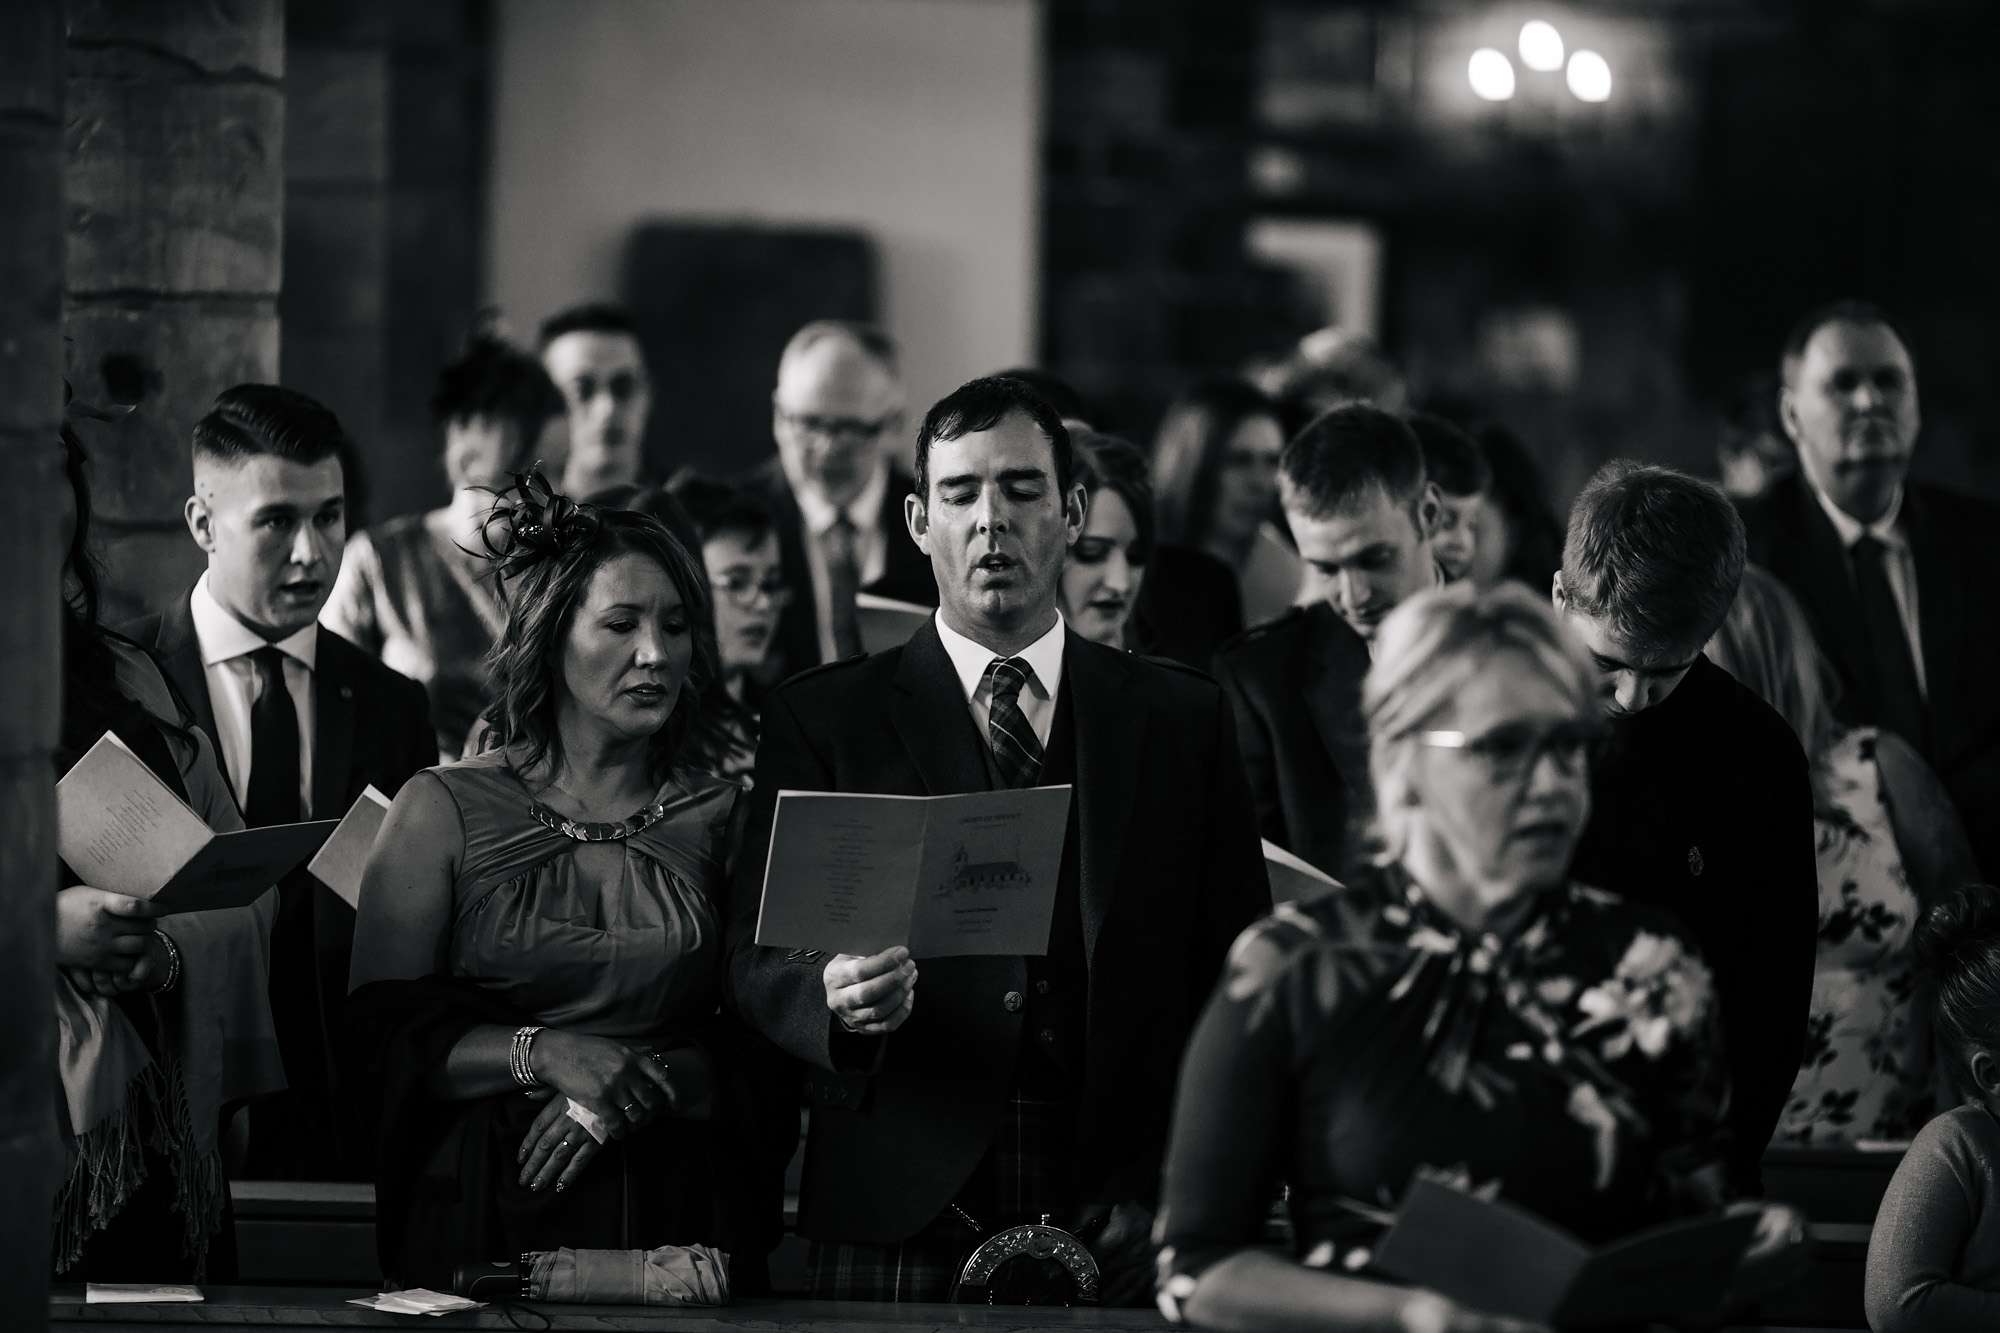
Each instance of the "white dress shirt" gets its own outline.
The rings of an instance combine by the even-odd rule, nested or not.
[[[1809,487],[1834,528],[1845,551],[1851,556],[1852,548],[1864,536],[1872,537],[1885,548],[1884,569],[1889,588],[1896,602],[1920,690],[1927,697],[1927,683],[1918,606],[1918,589],[1914,557],[1899,524],[1903,492],[1899,489],[1883,516],[1873,523],[1864,525],[1843,511],[1822,492],[1808,482]]]
[[[240,808],[247,805],[251,765],[251,712],[259,693],[259,675],[249,655],[267,646],[267,641],[221,606],[213,597],[204,572],[191,593],[190,611],[216,725],[220,754]],[[312,768],[314,733],[312,674],[315,669],[318,627],[316,622],[273,644],[281,652],[286,685],[299,722],[300,810],[302,819],[312,817]]]
[[[1019,695],[1018,704],[1041,745],[1046,748],[1051,733],[1062,676],[1066,627],[1059,610],[1054,627],[1016,655],[1030,666],[1034,675]],[[1000,655],[951,628],[940,611],[934,617],[941,641],[952,662],[981,738],[988,738],[991,703],[991,677],[988,669]]]
[[[821,662],[837,660],[830,603],[830,578],[823,550],[824,537],[843,512],[854,529],[854,546],[858,589],[882,578],[886,568],[887,534],[883,532],[882,511],[890,476],[887,458],[880,459],[868,481],[847,505],[836,509],[814,487],[803,483],[781,456],[781,462],[804,524],[803,544],[812,585]]]

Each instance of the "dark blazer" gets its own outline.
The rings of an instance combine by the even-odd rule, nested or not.
[[[1371,662],[1366,645],[1325,603],[1294,608],[1278,619],[1251,629],[1222,646],[1215,659],[1215,676],[1235,710],[1237,734],[1262,836],[1338,878],[1353,869],[1356,826],[1372,812],[1372,787],[1367,768],[1367,739],[1360,715],[1360,687]]]
[[[1924,755],[1955,801],[1985,877],[2000,877],[2000,692],[1993,687],[2000,673],[2000,507],[1929,486],[1907,484],[1900,519],[1914,558],[1931,736]],[[1879,720],[1847,557],[1837,533],[1802,476],[1794,474],[1742,508],[1752,558],[1784,582],[1804,606],[1819,641],[1838,671],[1843,691],[1836,710],[1850,724],[1871,724]]]
[[[752,944],[776,795],[783,788],[921,796],[988,789],[983,743],[933,621],[903,647],[810,671],[783,684],[768,698],[728,941],[730,1000],[744,1019],[808,1066],[812,1113],[802,1181],[800,1232],[815,1239],[888,1244],[906,1239],[946,1209],[988,1149],[1015,1075],[1025,1014],[1002,1001],[1027,985],[1023,958],[923,958],[911,1019],[887,1039],[836,1038],[821,978],[827,958]],[[1270,908],[1269,893],[1236,754],[1231,717],[1213,682],[1193,670],[1108,649],[1068,634],[1062,695],[1073,721],[1075,801],[1064,872],[1076,871],[1086,977],[1075,1186],[1081,1201],[1156,1200],[1168,1120],[1182,1051],[1236,934]]]
[[[370,783],[392,798],[409,776],[438,762],[427,696],[420,684],[385,666],[342,637],[322,626],[318,630],[314,681],[313,802],[310,819],[340,819]],[[226,767],[187,596],[180,597],[168,611],[136,621],[123,632],[153,651],[216,748],[218,763]],[[336,1022],[346,996],[355,912],[329,890],[315,884],[312,894],[314,950],[322,1022]],[[327,1031],[329,1059],[340,1035],[337,1025]]]
[[[1235,574],[1221,561],[1202,551],[1175,545],[1156,545],[1132,613],[1129,642],[1142,653],[1173,658],[1203,671],[1208,669],[1220,645],[1244,630],[1241,596]]]
[[[763,497],[771,509],[779,539],[782,570],[792,591],[776,631],[776,655],[783,660],[780,675],[789,675],[819,664],[818,610],[805,544],[807,537],[803,517],[779,460],[775,456],[748,474],[743,484]],[[878,580],[863,585],[863,591],[927,606],[937,606],[936,584],[928,558],[909,537],[904,518],[904,499],[915,487],[910,475],[892,467],[882,504],[881,525],[885,547],[884,573]]]

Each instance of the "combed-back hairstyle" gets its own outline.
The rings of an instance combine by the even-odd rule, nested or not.
[[[1775,576],[1755,564],[1746,564],[1731,609],[1705,649],[1708,656],[1762,698],[1789,723],[1813,763],[1815,796],[1825,798],[1820,760],[1832,746],[1838,731],[1833,705],[1840,689],[1835,669],[1818,644],[1802,606]]]
[[[997,371],[997,375],[1022,381],[1029,385],[1069,423],[1073,431],[1078,422],[1095,427],[1102,425],[1091,406],[1071,383],[1050,371],[1040,368],[1023,366]]]
[[[1977,1095],[1978,1089],[1972,1074],[1972,1059],[1982,1051],[2000,1057],[1995,1043],[2000,1042],[2000,891],[1988,884],[1965,884],[1923,914],[1914,931],[1911,949],[1933,988],[1932,1028],[1941,1061],[1963,1095]]]
[[[1372,664],[1363,682],[1362,709],[1369,741],[1369,764],[1375,792],[1377,864],[1400,861],[1408,842],[1403,813],[1412,757],[1419,745],[1414,733],[1428,728],[1474,677],[1487,670],[1502,654],[1513,653],[1544,675],[1565,697],[1576,720],[1595,721],[1599,715],[1597,671],[1583,646],[1560,621],[1546,600],[1511,580],[1483,590],[1465,581],[1421,592],[1400,603],[1381,623],[1374,642]]]
[[[754,544],[775,531],[775,521],[770,507],[755,493],[703,474],[688,472],[676,478],[667,489],[683,508],[701,541],[706,542],[724,534],[738,535],[748,544]]]
[[[1355,403],[1332,408],[1313,420],[1288,443],[1280,459],[1280,479],[1285,502],[1318,519],[1347,511],[1379,494],[1415,513],[1428,479],[1422,447],[1410,425],[1398,415],[1367,404]]]
[[[533,450],[548,422],[564,415],[567,409],[562,395],[538,359],[484,327],[470,336],[462,353],[442,369],[433,388],[430,405],[434,421],[442,429],[458,423],[483,420],[514,428],[518,454]],[[510,470],[532,460],[519,457],[508,462]]]
[[[572,332],[590,332],[625,335],[638,341],[636,326],[630,312],[623,306],[608,302],[586,302],[565,308],[548,317],[539,326],[536,344],[538,351],[544,351],[557,339]]]
[[[1468,433],[1444,418],[1428,413],[1409,413],[1405,419],[1421,445],[1426,477],[1445,494],[1458,499],[1483,495],[1492,484],[1493,474],[1485,453]]]
[[[1027,417],[1050,443],[1058,497],[1066,497],[1075,479],[1071,439],[1059,413],[1027,382],[1003,376],[988,376],[969,381],[935,404],[926,414],[916,440],[914,464],[915,493],[928,504],[929,496],[929,452],[934,443],[947,443],[965,436],[995,428],[1007,417],[1017,413]]]
[[[1283,428],[1278,403],[1255,385],[1243,379],[1223,377],[1199,381],[1170,404],[1155,435],[1152,478],[1161,541],[1197,547],[1204,542],[1213,519],[1221,471],[1229,443],[1246,420],[1265,417]]]
[[[1121,437],[1091,431],[1073,436],[1077,482],[1084,488],[1088,504],[1103,490],[1118,494],[1132,514],[1136,536],[1128,557],[1134,564],[1149,564],[1156,537],[1154,508],[1146,458],[1138,447]]]
[[[315,465],[330,457],[348,458],[352,446],[335,414],[314,398],[280,385],[249,383],[237,385],[220,393],[208,412],[193,425],[191,440],[195,457],[232,464],[258,456],[273,456],[304,465]]]
[[[817,344],[831,338],[844,339],[855,346],[893,377],[899,374],[899,349],[892,335],[878,325],[862,321],[824,319],[810,322],[802,327],[788,340],[779,360],[779,375],[781,379],[791,362]]]
[[[1874,303],[1855,299],[1839,299],[1822,304],[1807,312],[1789,330],[1781,352],[1780,371],[1784,384],[1792,385],[1810,340],[1825,326],[1838,323],[1884,327],[1894,334],[1915,367],[1914,344],[1905,326],[1886,309]]]
[[[486,661],[494,697],[483,715],[492,728],[486,746],[524,745],[529,768],[548,760],[551,772],[559,769],[564,759],[556,718],[563,653],[570,628],[598,568],[619,556],[632,553],[652,560],[666,572],[684,602],[693,649],[690,667],[673,712],[652,743],[655,773],[660,777],[715,744],[714,722],[703,705],[721,674],[708,581],[699,563],[656,517],[639,512],[577,503],[553,491],[539,472],[516,474],[515,484],[500,492],[483,533],[508,622]]]
[[[1599,468],[1572,505],[1560,574],[1565,598],[1572,609],[1605,623],[1620,640],[1642,655],[1698,652],[1722,623],[1737,592],[1746,560],[1746,534],[1739,514],[1717,486],[1669,468],[1616,459]]]

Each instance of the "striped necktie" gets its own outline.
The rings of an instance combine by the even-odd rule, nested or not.
[[[1034,675],[1032,667],[1021,658],[994,658],[988,669],[991,685],[991,701],[989,715],[989,743],[998,771],[1009,788],[1033,787],[1039,778],[1043,759],[1042,747],[1020,706],[1019,697],[1023,688]]]

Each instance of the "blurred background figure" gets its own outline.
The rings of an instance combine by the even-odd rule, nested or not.
[[[1288,436],[1330,408],[1353,402],[1365,402],[1392,412],[1402,412],[1407,405],[1407,388],[1402,375],[1373,336],[1335,326],[1320,329],[1301,338],[1291,356],[1266,373],[1260,384],[1281,406]]]
[[[1282,530],[1277,500],[1278,460],[1287,439],[1276,401],[1255,386],[1237,378],[1217,378],[1197,382],[1168,407],[1154,439],[1153,483],[1161,543],[1200,551],[1223,563],[1236,577],[1243,624],[1255,625],[1282,615],[1298,594],[1301,568],[1288,536]]]
[[[1732,608],[1706,653],[1778,711],[1799,735],[1811,765],[1820,906],[1817,958],[1805,1056],[1778,1128],[1777,1141],[1815,1146],[1849,1145],[1856,1139],[1905,1139],[1915,1133],[1932,1111],[1930,1037],[1910,942],[1924,907],[1941,902],[1972,876],[1972,859],[1963,829],[1941,784],[1906,740],[1875,727],[1847,727],[1836,720],[1832,701],[1838,685],[1795,598],[1766,570],[1748,565]]]
[[[643,448],[652,406],[651,379],[632,319],[624,308],[608,303],[590,303],[570,307],[543,321],[537,339],[543,365],[569,407],[569,455],[561,471],[549,466],[563,494],[585,501],[616,485],[650,485],[651,474]]]
[[[432,413],[442,437],[442,464],[453,493],[447,506],[390,520],[351,538],[320,622],[427,688],[439,754],[459,755],[487,698],[486,656],[504,625],[505,613],[493,586],[481,538],[483,522],[510,473],[538,463],[559,474],[564,464],[568,426],[565,401],[537,359],[507,343],[488,328],[475,332],[462,355],[441,371],[432,398]]]
[[[1560,564],[1563,536],[1542,471],[1520,439],[1504,427],[1489,424],[1476,436],[1492,479],[1484,496],[1460,505],[1460,522],[1469,522],[1478,535],[1466,575],[1477,585],[1488,588],[1504,578],[1516,579],[1537,592],[1546,587]]]
[[[1083,530],[1071,546],[1058,586],[1058,606],[1071,629],[1094,642],[1121,649],[1130,648],[1128,629],[1154,553],[1154,513],[1145,457],[1133,444],[1114,436],[1082,431],[1072,433],[1074,476],[1086,493],[1086,517]]]
[[[1420,412],[1408,414],[1407,420],[1422,446],[1426,476],[1437,490],[1438,506],[1437,520],[1431,536],[1431,550],[1447,582],[1466,576],[1477,560],[1488,494],[1492,484],[1492,469],[1480,447],[1468,434],[1442,417]]]
[[[712,592],[720,672],[710,705],[721,730],[706,767],[717,775],[747,786],[755,755],[763,691],[767,686],[780,618],[793,593],[784,575],[778,540],[770,511],[755,494],[696,473],[677,478],[670,493],[687,515],[700,541],[699,551]]]
[[[781,675],[858,654],[863,649],[853,598],[863,590],[904,601],[934,606],[937,595],[927,562],[905,531],[902,508],[914,482],[893,458],[891,446],[903,428],[906,401],[895,342],[881,329],[860,322],[821,320],[795,332],[780,357],[772,400],[771,427],[778,454],[744,480],[771,508],[791,597],[781,616],[778,649]]]
[[[1777,409],[1780,379],[1767,370],[1746,375],[1728,398],[1719,426],[1715,455],[1722,488],[1733,500],[1752,500],[1798,470],[1798,453],[1786,436]]]

